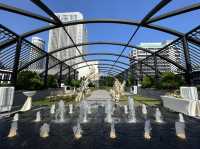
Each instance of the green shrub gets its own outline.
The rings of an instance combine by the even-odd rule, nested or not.
[[[91,82],[88,84],[88,87],[95,87],[95,84]]]
[[[19,73],[17,78],[16,89],[31,90],[38,90],[42,88],[43,86],[43,82],[39,75],[37,73],[29,71],[23,71]]]
[[[178,76],[171,72],[165,72],[161,74],[160,83],[160,87],[163,89],[178,89],[181,85],[185,84],[184,83],[183,79],[179,76]]]
[[[153,86],[154,84],[154,79],[152,77],[148,76],[144,76],[143,80],[142,81],[142,87],[145,88],[149,88]]]
[[[56,77],[52,75],[48,75],[47,87],[48,86],[50,88],[57,88],[58,86],[57,78]]]
[[[71,86],[76,87],[76,88],[80,87],[81,81],[82,80],[73,80],[75,79],[71,80]]]

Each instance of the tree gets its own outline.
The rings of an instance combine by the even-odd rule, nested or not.
[[[128,76],[128,80],[126,82],[126,86],[129,87],[133,85],[134,83],[134,79],[133,75],[129,74]]]
[[[154,84],[154,79],[152,77],[148,76],[144,76],[143,80],[142,81],[142,87],[145,88],[149,88],[153,86]]]
[[[42,88],[43,86],[43,82],[39,75],[37,73],[29,71],[23,71],[19,73],[17,79],[16,85],[16,89],[32,90],[38,90]]]
[[[80,87],[81,81],[82,80],[74,80],[74,78],[71,82],[71,86],[76,87],[76,88]]]
[[[165,72],[161,74],[160,85],[162,89],[176,89],[180,87],[180,86],[184,84],[184,83],[183,79],[179,76],[174,74],[175,73],[169,72]]]
[[[53,75],[48,75],[47,86],[50,88],[57,88],[58,86],[57,78]]]

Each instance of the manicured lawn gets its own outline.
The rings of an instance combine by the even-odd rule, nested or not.
[[[133,97],[135,101],[139,103],[143,103],[150,106],[156,106],[161,104],[161,101],[157,99],[144,97],[142,96],[135,96]]]
[[[61,100],[62,100],[66,103],[70,103],[74,102],[76,96],[74,95],[70,96],[54,96],[49,98],[45,98],[36,100],[33,100],[33,105],[36,106],[49,106],[55,103],[60,101]]]
[[[145,104],[151,106],[156,106],[161,104],[161,101],[157,99],[145,97],[136,95],[133,96],[134,101],[136,101],[136,104]],[[120,99],[120,103],[123,104],[127,104],[128,96],[122,96]]]

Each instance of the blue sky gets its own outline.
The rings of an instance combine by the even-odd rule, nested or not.
[[[43,2],[49,6],[54,12],[69,12],[78,11],[83,14],[85,19],[99,19],[103,18],[118,19],[139,20],[143,18],[154,6],[160,2],[160,0],[43,0]],[[132,26],[119,25],[107,24],[91,24],[86,26],[88,31],[88,41],[95,41],[99,40],[103,41],[105,40],[112,41],[118,41],[127,42],[136,27]],[[8,13],[4,11],[0,11],[0,22],[4,25],[15,31],[19,34],[23,33],[30,30],[47,25],[49,25],[46,23],[11,13]],[[156,24],[175,29],[182,32],[186,32],[200,24],[200,18],[199,20],[200,10],[194,12],[174,17],[167,20],[157,22]],[[147,29],[141,28],[138,33],[134,38],[131,43],[136,45],[142,42],[161,42],[165,40],[172,40],[176,38],[176,37],[156,31]],[[37,13],[42,15],[47,16],[44,12],[35,6],[28,0],[0,0],[0,2],[7,4]],[[158,15],[179,8],[196,3],[200,2],[200,0],[174,0],[169,4],[156,15]],[[111,52],[116,52],[116,50],[119,54],[123,47],[113,46],[88,46],[88,51]],[[42,38],[48,43],[48,32],[44,32],[37,35]],[[129,49],[127,49],[126,54],[127,54]]]

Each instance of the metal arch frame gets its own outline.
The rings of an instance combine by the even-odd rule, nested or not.
[[[87,62],[101,61],[112,62],[114,62],[114,60],[106,59],[90,59],[92,60],[87,60]],[[83,61],[76,63],[72,65],[69,66],[72,67],[73,67],[79,64],[86,63]],[[128,66],[129,66],[131,65],[120,61],[117,63],[122,64]]]
[[[172,1],[170,0],[162,0],[149,12],[148,13],[148,14],[143,17],[143,18],[140,22],[136,29],[134,29],[134,30],[127,42],[127,45],[129,45],[139,30],[142,25],[146,24],[147,21],[153,17],[151,16],[153,16],[161,9],[166,5]],[[127,47],[128,46],[124,46],[124,47],[121,52],[120,55],[120,57],[119,55],[113,64],[113,66],[115,65],[118,60],[119,60],[121,55],[123,54]],[[111,67],[110,72],[112,69]]]
[[[56,22],[54,20],[50,19],[47,17],[42,16],[38,14],[33,13],[22,9],[11,6],[1,3],[0,4],[0,9],[17,14],[23,15],[27,17],[32,18],[43,21],[49,23],[56,24]],[[168,18],[174,16],[182,14],[199,9],[200,9],[200,4],[198,3],[196,4],[195,4],[185,7],[175,10],[169,12],[156,17],[150,18],[147,22],[146,24],[147,24]],[[160,32],[161,31],[163,30],[164,32],[166,31],[171,34],[171,33],[170,29],[168,32],[168,29],[156,26],[151,26],[145,25],[144,27],[149,27],[154,29],[161,28]],[[130,21],[129,23],[124,21],[124,22],[122,21],[121,23],[132,25],[139,25],[139,23],[135,21],[135,23],[133,20],[132,24]],[[172,31],[172,34],[175,34],[177,36],[182,36],[183,33],[178,32],[176,31]],[[94,20],[93,24],[94,23],[101,23],[100,20]],[[84,24],[88,23],[92,23],[91,20],[89,20],[84,23]],[[117,20],[116,20],[111,21],[110,19],[110,23],[116,23]],[[108,20],[104,20],[105,22],[103,23],[109,23]],[[42,28],[36,30],[41,30],[41,31],[40,31],[36,33],[42,32],[42,30]],[[25,36],[29,36],[28,34]],[[45,31],[44,28],[43,31]],[[35,30],[31,31],[33,32]],[[30,33],[33,34],[35,34],[34,33]]]
[[[78,58],[84,56],[97,55],[106,55],[115,56],[119,56],[119,54],[111,53],[88,53],[86,54],[79,55],[72,57],[68,58],[64,60],[63,60],[60,62],[48,68],[48,70],[49,70],[55,67],[61,63],[62,62],[63,63],[73,59]],[[122,57],[129,59],[131,59],[127,56],[123,55]]]
[[[65,26],[69,26],[82,24],[86,24],[103,23],[122,24],[126,25],[137,26],[140,24],[138,21],[132,21],[112,19],[104,19],[100,20],[96,19],[98,20],[85,20],[73,21],[65,23],[62,24]],[[183,37],[184,35],[183,33],[170,29],[156,25],[152,25],[146,24],[141,26],[144,27],[155,30],[163,32],[179,37]],[[26,38],[35,34],[39,33],[53,29],[57,28],[62,27],[61,25],[57,25],[53,24],[55,25],[50,25],[43,27],[27,32],[20,35],[22,38]],[[2,44],[0,44],[0,50],[3,47],[8,46],[14,43],[18,39],[11,39]]]
[[[99,66],[100,65],[105,65],[112,66],[112,64],[106,63],[100,63],[96,64],[90,64],[81,66],[73,69],[74,71],[78,71],[76,70],[78,69],[91,66],[95,65]],[[116,66],[116,67],[121,69],[121,71],[128,69],[117,65]],[[67,69],[66,67],[65,69],[61,70],[63,71]],[[45,73],[44,72],[44,71],[40,73],[41,74]]]
[[[77,58],[84,56],[97,55],[109,55],[114,56],[118,56],[121,54],[109,53],[86,53],[88,54],[84,54],[72,57],[69,58],[61,61],[62,63],[66,63],[64,62]],[[49,70],[55,67],[61,63],[58,63],[48,68],[48,70]],[[120,56],[128,59],[133,59],[129,57],[124,55],[122,55]],[[143,64],[150,67],[148,64],[147,64],[143,62]],[[67,69],[68,68],[61,70],[63,71]],[[154,68],[151,67],[153,70]]]
[[[99,70],[99,68],[101,68],[108,69],[112,67],[108,67],[112,65],[106,65],[108,64],[104,65],[97,65]],[[124,71],[122,70],[126,70],[125,69],[121,70],[116,67],[112,68],[119,73]],[[86,64],[83,68],[82,66],[75,69],[77,72],[77,69],[84,68],[84,67],[88,67]],[[67,75],[69,75],[74,74],[72,72],[68,72]],[[89,66],[93,66],[93,64],[92,64]],[[41,74],[42,76],[43,71]],[[55,76],[57,74],[56,72]]]
[[[113,66],[111,64],[107,64],[105,63],[105,64],[89,64],[91,66],[97,65],[98,66],[98,68],[111,68],[109,66]],[[80,69],[85,67],[89,67],[86,65],[85,66],[80,66],[80,67],[78,67],[75,69],[76,70]],[[123,70],[126,70],[126,69],[122,69],[122,68],[118,69],[118,67],[114,69],[122,72]],[[121,69],[121,70],[120,70]]]
[[[110,74],[108,70],[110,69],[108,68],[99,68],[100,73],[103,72],[103,73],[107,73],[108,75],[111,74],[118,75],[119,73],[120,72],[114,69],[113,70]]]
[[[108,68],[99,68],[100,72],[103,70],[106,71],[107,70],[108,72]],[[118,74],[122,71],[114,70],[112,71]]]
[[[0,9],[10,12],[22,15],[28,17],[29,17],[46,22],[50,23],[55,24],[55,22],[53,20],[38,14],[35,14],[26,10],[25,10],[15,7],[1,3],[0,4]],[[148,21],[147,22],[147,23],[151,23],[155,22],[171,17],[175,16],[192,11],[199,9],[200,9],[200,3],[195,3],[197,4],[192,4],[192,5],[181,8],[180,9],[171,11],[160,15],[152,18]]]
[[[81,46],[92,45],[102,45],[100,44],[109,45],[124,46],[126,46],[132,48],[138,49],[152,54],[155,53],[147,49],[132,45],[129,44],[128,46],[126,43],[118,42],[112,42],[100,41],[96,41],[94,42],[88,42],[80,43],[76,44],[77,47]],[[157,56],[169,62],[170,63],[171,63],[177,67],[185,71],[185,68],[177,63],[173,61],[166,57],[160,55],[156,53],[156,57]],[[76,46],[72,44],[73,45],[71,45],[64,47],[58,49],[48,53],[48,55],[51,55],[57,52],[70,49],[70,48],[74,48]],[[36,59],[27,64],[19,70],[21,70],[27,68],[28,66],[32,64],[45,57],[45,55],[44,55],[40,57],[39,57]]]
[[[109,70],[105,70],[107,69],[103,70],[105,69],[101,69],[100,73],[101,71],[102,73],[112,77],[115,78],[116,76],[117,75],[119,74],[116,72],[109,73]],[[118,75],[121,77],[122,77],[122,75]],[[105,75],[100,75],[103,76]]]
[[[162,19],[165,19],[174,16],[186,13],[192,11],[200,9],[199,3],[197,3],[189,6],[174,10],[160,16],[158,16],[159,18],[159,20],[156,20],[156,17],[155,17],[151,19],[147,20],[146,24],[142,25],[144,27],[156,30],[174,35],[179,37],[183,37],[184,35],[184,34],[177,31],[173,30],[160,26],[152,25],[148,25],[153,22],[151,21],[156,22]],[[0,3],[0,9],[22,15],[39,20],[44,21],[49,23],[50,21],[52,24],[56,24],[56,25],[52,25],[36,29],[29,32],[27,32],[21,35],[22,38],[24,38],[32,35],[38,33],[55,28],[57,25],[58,24],[56,22],[46,17],[35,14],[19,8],[14,7]],[[105,19],[103,20],[93,20],[77,21],[73,21],[66,24],[66,23],[63,25],[67,26],[79,24],[96,23],[114,23],[130,25],[138,26],[140,23],[136,21],[118,20],[111,20]],[[4,45],[9,45],[16,41],[16,38],[15,40],[11,40],[6,42],[7,43],[0,44],[0,48]],[[199,44],[200,44],[200,42],[196,42]],[[62,26],[57,26],[59,27],[61,27]]]
[[[134,24],[131,24],[137,26],[138,29],[140,26],[156,30],[174,35],[179,37],[180,38],[184,38],[185,42],[184,41],[185,46],[184,49],[187,53],[188,52],[187,45],[187,41],[193,42],[194,43],[200,45],[200,41],[190,37],[186,36],[188,34],[184,34],[179,32],[172,29],[167,28],[160,26],[154,25],[150,25],[150,23],[155,22],[159,20],[165,19],[170,17],[184,13],[195,10],[200,8],[200,4],[199,3],[169,12],[165,14],[163,14],[157,17],[152,18],[161,8],[168,4],[171,0],[163,0],[155,7],[139,22],[135,21],[130,21]],[[15,9],[14,13],[16,13],[30,17],[47,22],[51,22],[53,24],[57,27],[63,27],[64,29],[65,24],[60,23],[59,20],[49,8],[45,5],[40,5],[44,3],[40,2],[42,1],[32,0],[31,1],[45,12],[51,17],[54,19],[52,20],[48,18],[44,18],[43,16],[38,16],[38,15],[31,12],[20,10],[17,9],[19,8],[14,8]],[[22,39],[22,41],[25,37],[24,35],[28,36],[28,33],[34,32],[31,31],[29,32],[28,32],[16,37],[16,38],[0,43],[0,48],[4,47],[13,43],[13,40],[15,40],[14,42],[18,41]],[[111,21],[110,23],[124,24],[128,25],[126,21],[124,22],[114,22],[116,21],[115,19],[113,23],[113,20],[86,20],[87,21],[82,23],[80,22],[78,23],[82,24],[93,23],[103,23],[103,21],[108,21],[108,22],[105,23],[108,23]],[[10,12],[13,8],[9,9],[3,9]],[[185,72],[186,71],[188,70],[186,66]],[[94,22],[96,21],[101,21],[99,22]],[[133,33],[137,32],[137,28],[136,31]],[[40,28],[36,29],[37,30]],[[127,47],[126,45],[125,48]]]

